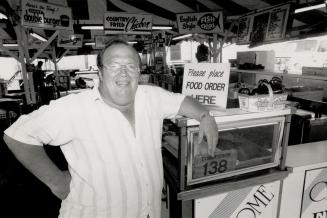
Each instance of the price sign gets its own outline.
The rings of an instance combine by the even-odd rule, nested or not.
[[[234,148],[230,150],[222,151],[216,151],[214,156],[212,158],[211,156],[197,155],[194,158],[192,172],[192,178],[195,179],[223,173],[234,170],[236,165],[237,156],[237,152]]]

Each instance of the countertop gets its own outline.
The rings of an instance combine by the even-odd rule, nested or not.
[[[286,158],[286,166],[293,171],[304,170],[307,168],[317,167],[317,168],[325,166],[326,168],[327,164],[327,140],[323,141],[302,144],[290,146],[288,146]]]

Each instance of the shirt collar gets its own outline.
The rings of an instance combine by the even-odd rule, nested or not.
[[[92,89],[92,98],[94,101],[99,100],[103,102],[103,100],[99,91],[99,87],[98,86],[94,86]]]

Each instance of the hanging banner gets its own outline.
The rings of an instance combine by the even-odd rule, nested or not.
[[[192,33],[222,33],[224,32],[223,23],[223,15],[222,11],[217,11],[219,12],[213,12],[193,13],[177,14],[177,21],[178,25],[179,33],[183,34]]]
[[[59,47],[70,48],[77,48],[82,47],[83,39],[83,34],[59,34],[57,42],[57,46]]]
[[[327,169],[325,166],[324,168],[314,169],[305,171],[304,185],[303,190],[302,198],[301,213],[301,218],[323,218],[327,217]]]
[[[227,104],[227,100],[228,90],[230,71],[230,67],[228,63],[198,63],[196,64],[185,64],[184,71],[182,93],[191,96],[196,99],[201,103],[205,105],[219,106],[225,108],[226,108]]]
[[[71,8],[39,2],[34,1],[30,0],[21,0],[22,4],[21,24],[26,27],[39,28],[47,29],[62,30],[72,30],[73,24]]]
[[[104,15],[104,26],[105,34],[151,34],[152,26],[152,15],[144,14],[118,13],[120,12],[106,12]]]

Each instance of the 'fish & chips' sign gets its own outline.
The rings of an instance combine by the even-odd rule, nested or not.
[[[219,12],[211,12],[193,13],[177,14],[177,19],[179,31],[179,33],[183,34],[188,33],[222,33],[224,32],[223,23],[223,15],[222,11],[217,11]]]
[[[152,24],[152,16],[147,14],[136,14],[124,13],[110,12],[106,12],[104,16],[104,22],[105,34],[151,34]]]

